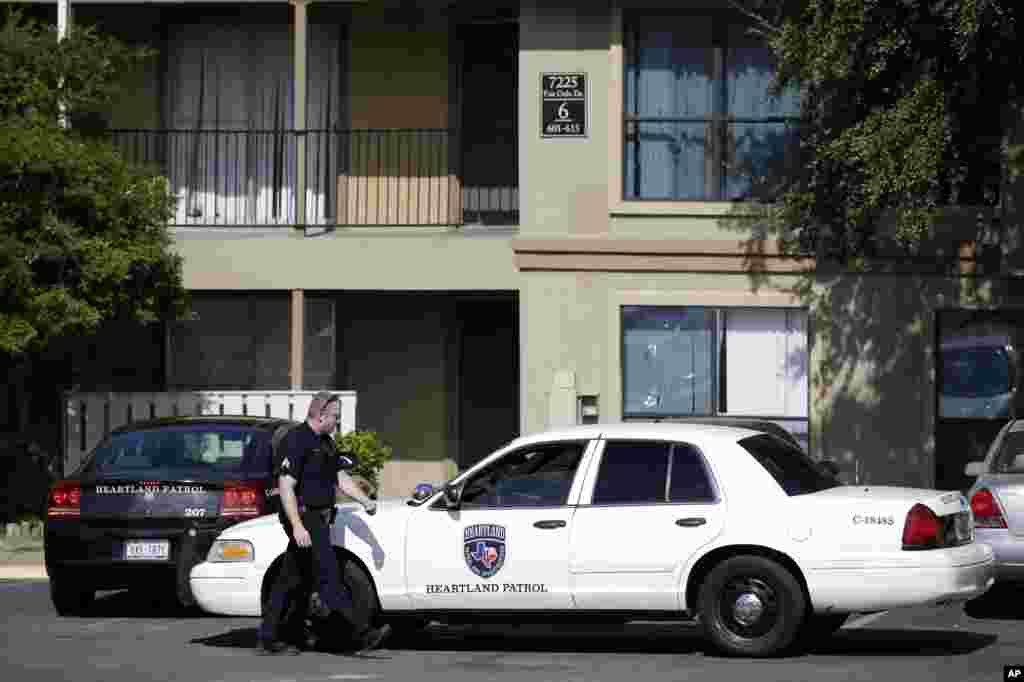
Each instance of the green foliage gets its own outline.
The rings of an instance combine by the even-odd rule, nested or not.
[[[755,19],[756,30],[767,40],[778,62],[774,90],[798,86],[803,93],[801,162],[769,213],[770,224],[790,249],[847,262],[858,256],[871,256],[878,248],[883,217],[894,216],[896,229],[891,236],[911,251],[931,234],[941,207],[952,205],[995,205],[1005,166],[1020,168],[1023,162],[1019,149],[1005,157],[1005,134],[1017,114],[1024,89],[1024,5],[1015,0],[729,0],[733,6]]]
[[[135,60],[146,58],[152,52],[128,48],[85,27],[58,44],[54,31],[14,11],[8,13],[0,30],[0,301],[0,353],[13,357],[42,351],[55,338],[91,334],[104,320],[119,319],[145,321],[186,316],[189,307],[181,279],[181,259],[173,253],[167,225],[173,213],[173,202],[163,178],[128,164],[110,144],[83,137],[58,125],[61,101],[69,114],[98,107],[117,90],[117,75]]]
[[[371,431],[359,431],[355,430],[343,435],[335,434],[335,441],[341,451],[354,453],[359,463],[350,473],[355,476],[363,478],[370,486],[370,494],[376,495],[380,488],[380,474],[385,464],[392,457],[392,448],[385,444],[377,432]]]

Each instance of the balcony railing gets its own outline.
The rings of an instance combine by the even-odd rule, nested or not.
[[[110,130],[107,134],[127,159],[154,167],[169,180],[170,189],[178,201],[172,224],[182,226],[289,226],[297,224],[297,149],[300,136],[306,140],[305,224],[328,226],[457,226],[469,223],[518,224],[517,170],[514,161],[489,168],[485,178],[465,174],[465,154],[458,131],[439,129],[410,130],[200,130]],[[514,145],[507,157],[514,159]]]

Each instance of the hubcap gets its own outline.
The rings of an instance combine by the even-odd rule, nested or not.
[[[764,611],[764,606],[762,601],[756,594],[747,592],[740,595],[736,600],[733,606],[733,616],[739,624],[748,627],[757,622],[761,617]]]
[[[756,576],[734,576],[724,587],[719,597],[719,607],[724,627],[735,636],[744,639],[755,639],[765,635],[774,628],[778,621],[780,607],[779,596],[770,583]]]

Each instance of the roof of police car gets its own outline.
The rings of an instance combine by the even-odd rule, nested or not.
[[[627,422],[571,426],[556,428],[518,438],[517,443],[525,443],[554,440],[573,440],[603,438],[619,438],[656,439],[674,440],[689,437],[700,436],[725,439],[733,441],[763,432],[740,426],[674,422],[655,422]]]
[[[199,415],[197,416],[185,416],[163,417],[137,421],[112,429],[111,433],[120,433],[144,429],[159,428],[165,426],[177,426],[195,424],[218,424],[269,428],[288,423],[299,423],[283,418],[254,416],[244,415]]]

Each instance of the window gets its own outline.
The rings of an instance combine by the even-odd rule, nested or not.
[[[465,483],[462,495],[462,506],[499,507],[535,507],[560,506],[565,504],[580,460],[585,448],[585,443],[572,442],[531,447],[515,451],[506,455],[476,474]]]
[[[648,442],[608,441],[603,451],[600,468],[592,497],[592,504],[648,504],[669,502],[678,503],[713,502],[715,498],[713,486],[699,451],[691,445]]]
[[[776,481],[788,496],[793,496],[816,492],[842,485],[839,481],[824,472],[800,449],[773,435],[763,434],[741,439],[738,444],[749,452]]]
[[[799,309],[779,308],[726,308],[651,306],[626,306],[622,307],[623,418],[710,417],[714,416],[759,417],[778,422],[806,446],[808,403],[808,376],[807,311]]]
[[[726,12],[707,11],[700,14],[656,14],[646,11],[625,14],[624,135],[624,199],[629,200],[703,200],[770,199],[787,168],[794,168],[797,149],[796,125],[801,98],[795,89],[773,99],[767,92],[774,73],[770,50],[749,33],[742,17]]]
[[[700,503],[713,502],[716,498],[713,486],[709,475],[699,451],[695,447],[685,444],[676,444],[673,449],[670,473],[669,501],[677,503]]]
[[[592,504],[654,503],[666,501],[666,483],[668,472],[669,445],[665,443],[643,442],[619,442],[611,441],[606,444],[601,461],[601,466],[592,497]]]
[[[1024,311],[1017,309],[941,311],[938,315],[938,414],[941,419],[1005,419],[1011,415],[1018,373],[1018,330],[1024,328]]]
[[[271,472],[270,432],[239,426],[211,424],[207,425],[184,425],[114,434],[96,449],[85,466],[85,471],[110,476],[138,476],[170,479],[191,480],[198,476],[204,479],[222,480],[226,478],[269,477]]]

